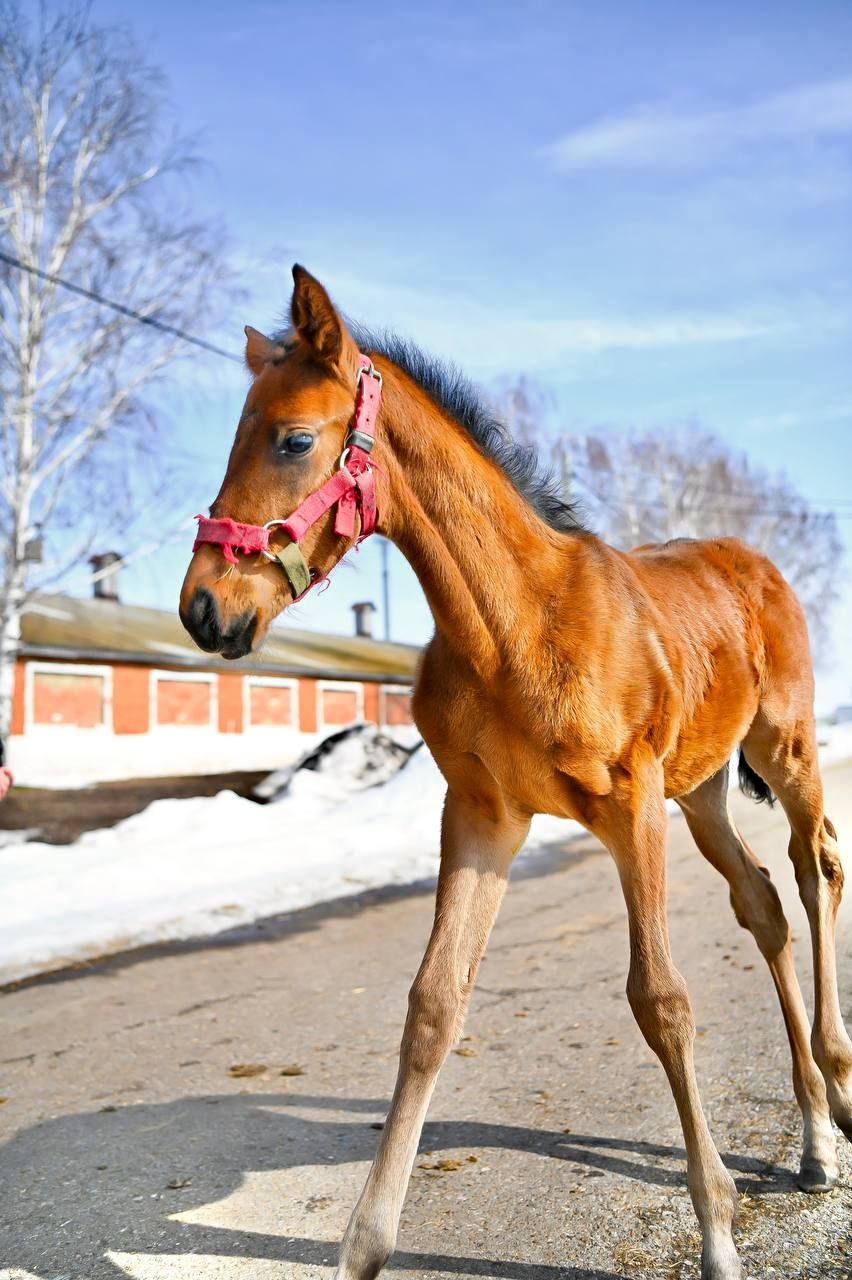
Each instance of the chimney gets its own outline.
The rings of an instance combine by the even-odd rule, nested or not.
[[[119,602],[118,579],[121,556],[115,552],[107,552],[90,557],[89,563],[92,565],[95,576],[93,581],[94,597]]]
[[[376,607],[371,601],[353,603],[352,608],[355,618],[355,633],[357,637],[373,638],[373,616],[376,611]]]

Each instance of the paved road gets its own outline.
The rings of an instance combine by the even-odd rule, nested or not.
[[[298,1280],[328,1276],[339,1236],[362,1181],[391,1088],[406,993],[430,925],[431,897],[422,890],[304,913],[213,942],[153,950],[7,994],[0,1010],[0,1127],[0,1276],[46,1280]],[[401,1280],[508,1277],[514,1280],[597,1280],[696,1277],[697,1234],[684,1185],[680,1132],[663,1073],[636,1030],[623,994],[627,952],[624,911],[611,861],[590,839],[570,846],[545,867],[520,864],[486,958],[463,1041],[441,1076],[404,1213],[399,1250],[389,1274]],[[851,1275],[852,1148],[845,1148],[843,1188],[811,1199],[794,1190],[799,1122],[790,1091],[788,1052],[768,975],[749,936],[735,926],[723,884],[692,847],[681,819],[671,826],[671,922],[675,958],[689,981],[699,1027],[697,1062],[712,1129],[744,1196],[739,1237],[749,1277],[840,1279]],[[776,877],[794,923],[802,972],[810,972],[803,922],[786,856],[783,817],[736,798],[737,819]],[[852,765],[827,771],[828,808],[843,836],[852,840]],[[840,952],[845,1011],[852,1013],[852,930],[845,910]]]

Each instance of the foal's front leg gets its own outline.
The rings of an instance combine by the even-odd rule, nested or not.
[[[402,1039],[396,1086],[378,1152],[342,1244],[337,1280],[373,1280],[395,1248],[399,1219],[427,1108],[440,1069],[460,1030],[474,978],[502,898],[511,861],[526,836],[530,822],[510,815],[500,797],[486,804],[448,790],[442,825],[441,859],[434,924],[429,943],[409,997],[409,1008]]]

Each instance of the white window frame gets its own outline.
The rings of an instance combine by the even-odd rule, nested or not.
[[[300,728],[298,680],[292,677],[262,676],[249,675],[243,679],[243,722],[244,730],[274,731],[289,728],[296,729]],[[288,687],[291,695],[291,721],[287,724],[254,724],[251,719],[251,691],[252,687]]]
[[[113,733],[113,668],[108,665],[38,661],[26,659],[25,664],[24,707],[24,732],[35,732],[79,729],[84,727],[79,725],[36,722],[34,713],[35,679],[36,674],[93,676],[103,678],[103,719],[99,725],[87,727],[87,731],[95,733]]]
[[[335,730],[348,727],[332,722],[326,722],[324,712],[324,695],[325,691],[336,692],[356,693],[356,715],[353,724],[364,720],[364,685],[362,681],[322,681],[318,682],[318,696],[317,719],[319,728]]]
[[[149,674],[149,731],[177,732],[218,730],[218,673],[159,669],[151,668]],[[161,681],[205,683],[211,687],[210,706],[210,719],[206,725],[184,724],[161,724],[158,719],[157,685]]]
[[[388,693],[396,695],[401,694],[407,694],[410,705],[413,694],[413,685],[393,684],[384,684],[381,686],[380,707],[380,722],[382,726],[388,726],[388,722],[386,714],[386,704],[385,700]],[[413,726],[413,717],[410,722]]]

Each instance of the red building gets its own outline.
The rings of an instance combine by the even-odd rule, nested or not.
[[[358,721],[400,726],[410,723],[410,693],[419,651],[411,646],[385,643],[364,635],[343,637],[281,627],[273,630],[260,653],[233,663],[197,650],[175,613],[124,605],[114,598],[77,599],[60,595],[44,595],[34,598],[22,620],[22,646],[17,664],[9,761],[22,784],[61,785],[90,780],[280,767],[327,731]]]

